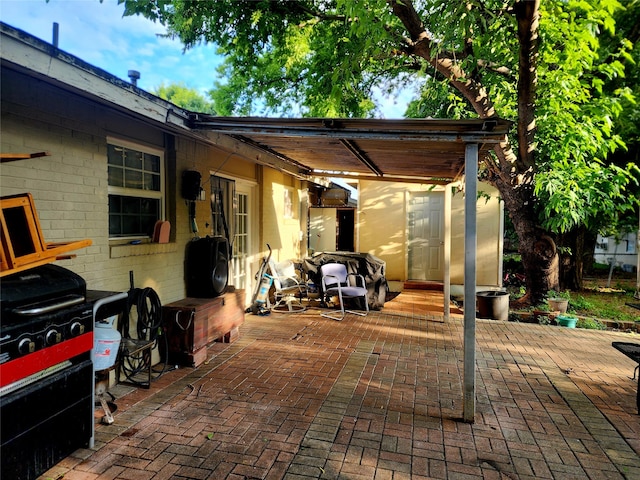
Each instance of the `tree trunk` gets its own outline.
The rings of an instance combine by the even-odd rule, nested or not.
[[[516,35],[519,45],[518,87],[517,154],[508,141],[495,148],[497,161],[486,157],[487,176],[484,180],[493,185],[499,190],[511,218],[520,243],[520,252],[526,276],[527,293],[522,303],[539,303],[548,291],[558,287],[558,275],[559,260],[556,245],[550,235],[536,226],[535,198],[533,191],[533,181],[535,173],[535,93],[537,85],[537,63],[539,0],[515,1],[514,10],[517,21]],[[433,55],[434,40],[426,30],[411,0],[394,0],[390,5],[395,15],[402,21],[410,37],[405,48],[405,54],[423,57],[462,94],[481,118],[487,118],[495,115],[495,110],[485,87],[462,69],[454,54],[439,51],[437,55]]]
[[[567,289],[577,291],[583,289],[583,282],[585,265],[590,265],[593,260],[593,253],[595,246],[597,236],[587,230],[583,225],[566,233],[558,238],[558,242],[563,248],[560,257],[560,274],[559,285],[561,289]]]
[[[502,183],[498,181],[496,186],[500,191],[507,211],[510,217],[519,240],[519,249],[525,273],[525,281],[527,293],[518,303],[524,305],[535,305],[540,303],[544,300],[546,293],[550,290],[558,288],[559,272],[559,259],[556,245],[549,233],[544,231],[536,225],[533,209],[533,193],[531,187],[524,187],[518,190],[508,187],[504,188]],[[501,185],[505,190],[500,189]]]

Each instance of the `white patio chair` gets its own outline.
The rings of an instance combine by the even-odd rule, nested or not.
[[[320,267],[322,278],[322,286],[325,298],[337,296],[339,300],[340,310],[340,317],[332,313],[322,313],[321,315],[325,317],[340,321],[345,317],[346,313],[351,313],[362,316],[367,316],[369,311],[366,284],[363,276],[359,274],[348,274],[346,266],[339,263],[328,263]],[[365,305],[365,312],[344,309],[344,299],[362,298]],[[355,284],[351,283],[351,278],[355,278]]]
[[[275,290],[275,302],[270,310],[283,313],[297,313],[306,310],[306,306],[302,303],[302,299],[306,294],[306,285],[302,281],[296,270],[294,263],[289,260],[281,262],[276,262],[270,259],[269,266]]]

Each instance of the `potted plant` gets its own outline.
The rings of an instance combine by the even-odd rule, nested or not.
[[[562,326],[570,328],[575,328],[578,318],[572,315],[561,314],[556,317],[556,321],[559,326]]]
[[[566,313],[568,305],[570,299],[570,295],[569,290],[557,292],[551,289],[548,293],[547,299],[549,306],[550,310],[554,312]]]
[[[535,305],[533,308],[532,312],[535,320],[538,322],[540,321],[540,317],[547,317],[547,319],[550,312],[549,304],[545,304],[541,303],[542,304]]]

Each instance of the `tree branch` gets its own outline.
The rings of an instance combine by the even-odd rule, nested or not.
[[[477,62],[478,67],[486,69],[492,72],[500,75],[506,78],[512,78],[512,70],[505,66],[500,66],[493,62],[487,61],[480,58]]]
[[[313,17],[321,20],[336,21],[343,21],[347,19],[347,17],[343,15],[328,15],[312,9],[305,5],[299,2],[290,2],[286,8],[291,8],[291,4],[295,5],[299,10]],[[281,3],[281,0],[271,0],[275,3]]]
[[[468,100],[478,115],[482,118],[492,117],[496,115],[494,107],[482,85],[470,78],[468,74],[462,70],[454,56],[441,52],[437,55],[433,55],[433,39],[426,30],[419,16],[413,6],[411,0],[389,0],[393,13],[400,19],[411,37],[407,41],[407,53],[419,56],[426,60],[441,74],[450,81],[453,86]]]
[[[517,131],[519,150],[518,160],[520,169],[525,170],[533,166],[535,162],[534,156],[535,134],[536,129],[535,118],[535,93],[537,85],[537,64],[538,48],[539,0],[518,0],[514,6],[518,28],[519,57],[518,74],[518,114]]]
[[[409,56],[419,56],[423,58],[433,66],[438,74],[443,75],[467,100],[481,118],[488,118],[496,115],[495,110],[486,90],[482,84],[470,78],[468,74],[462,69],[452,53],[444,52],[434,55],[434,40],[426,30],[419,16],[414,8],[411,0],[389,0],[392,11],[402,22],[411,37],[405,40],[405,47],[402,51]],[[521,165],[511,143],[507,140],[494,148],[499,162],[487,161],[488,172],[497,184],[514,186],[521,185],[530,185],[532,180],[532,168]],[[493,66],[493,70],[504,74],[511,73],[508,69]],[[526,142],[523,148],[527,150]]]

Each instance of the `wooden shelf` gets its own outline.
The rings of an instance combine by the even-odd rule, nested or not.
[[[46,156],[50,156],[52,153],[44,151],[46,152],[24,153],[0,153],[0,163],[2,163],[20,160],[26,159],[35,158]]]

